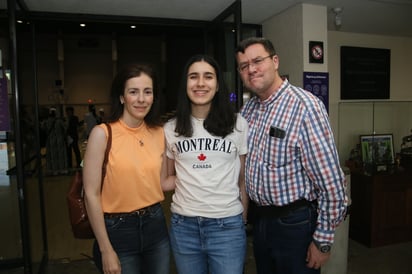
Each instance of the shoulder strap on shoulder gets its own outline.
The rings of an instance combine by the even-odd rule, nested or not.
[[[105,163],[107,163],[108,159],[108,155],[111,148],[112,142],[112,131],[111,127],[109,123],[103,123],[106,125],[108,132],[108,136],[106,148],[105,155]]]
[[[109,153],[111,148],[112,142],[112,133],[111,126],[107,123],[103,123],[106,125],[108,132],[108,137],[107,142],[104,159],[102,169],[102,186],[103,188],[103,183],[106,172],[106,168],[108,161]]]

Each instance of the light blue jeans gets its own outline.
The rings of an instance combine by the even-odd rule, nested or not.
[[[246,252],[246,234],[241,214],[232,217],[220,218],[188,217],[173,213],[171,219],[170,237],[171,245],[177,269],[179,274],[243,274],[244,262]]]

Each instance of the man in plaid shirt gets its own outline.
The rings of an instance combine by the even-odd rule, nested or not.
[[[254,38],[243,40],[236,50],[238,69],[244,85],[255,94],[242,108],[241,113],[249,122],[248,151],[246,162],[246,184],[252,207],[249,213],[253,219],[254,252],[258,274],[289,273],[320,273],[320,268],[328,260],[333,242],[335,229],[343,220],[346,214],[347,201],[345,177],[340,165],[336,147],[325,107],[321,101],[311,93],[290,84],[287,79],[283,80],[278,73],[279,59],[271,42],[264,38]]]

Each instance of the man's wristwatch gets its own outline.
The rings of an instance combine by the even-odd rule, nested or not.
[[[332,248],[331,244],[318,242],[318,241],[313,240],[313,241],[315,245],[318,249],[319,251],[323,253],[327,253],[331,251],[331,246]]]

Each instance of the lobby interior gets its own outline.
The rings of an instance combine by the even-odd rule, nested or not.
[[[88,32],[78,27],[79,20],[86,17],[76,15],[58,19],[55,14],[45,14],[41,19],[38,13],[34,25],[16,25],[19,76],[18,83],[22,104],[15,105],[10,95],[10,112],[16,108],[22,114],[23,106],[28,108],[30,116],[40,115],[50,107],[72,105],[77,115],[84,116],[90,99],[98,107],[109,111],[107,91],[116,68],[132,60],[143,60],[154,64],[159,69],[164,98],[167,103],[164,107],[165,115],[173,110],[175,101],[174,92],[180,79],[180,69],[188,56],[199,51],[211,51],[228,71],[236,71],[229,48],[238,37],[231,33],[234,22],[219,24],[219,30],[211,31],[210,24],[206,22],[161,20],[163,25],[152,24],[157,20],[131,20],[138,24],[137,29],[120,30],[130,25],[130,18],[119,17],[91,16]],[[65,197],[71,177],[66,175],[38,177],[39,169],[44,168],[44,151],[38,155],[29,153],[19,160],[15,156],[19,150],[10,152],[10,144],[7,151],[12,155],[10,163],[10,184],[6,187],[0,186],[0,219],[4,221],[0,229],[0,251],[0,273],[27,273],[29,267],[33,273],[73,273],[97,273],[90,257],[91,241],[74,239],[69,227]],[[338,95],[330,95],[332,125],[336,131],[343,159],[347,159],[351,149],[359,139],[352,137],[366,127],[371,130],[394,132],[395,149],[399,150],[401,137],[408,134],[410,129],[401,125],[412,125],[412,98],[398,79],[407,79],[411,68],[392,66],[393,72],[391,100],[403,102],[390,107],[391,115],[379,111],[388,109],[386,102],[380,102],[378,108],[374,102],[339,102]],[[346,274],[360,273],[412,274],[412,241],[402,242],[370,247],[359,241],[348,238]],[[412,45],[410,37],[367,36],[363,43],[358,33],[346,41],[348,34],[331,30],[329,44],[330,90],[338,90],[338,47],[348,42],[357,46],[392,48],[392,58],[399,63],[412,59],[405,49]],[[9,65],[13,60],[8,51],[9,34],[7,17],[0,17],[2,24],[0,28],[0,44],[2,51],[3,64]],[[263,35],[265,24],[243,24],[243,35]],[[244,273],[255,274],[251,245],[249,236],[248,254]],[[235,73],[227,73],[228,83],[234,90],[239,90],[239,83]],[[167,215],[171,197],[169,192],[163,204]],[[300,72],[289,74],[293,80],[302,78]],[[234,16],[235,10],[223,13],[223,18]],[[34,140],[25,146],[37,150]],[[363,123],[356,123],[361,116],[368,117]],[[384,120],[384,126],[374,124],[378,120]],[[342,142],[349,134],[351,142]],[[27,265],[26,257],[30,257],[31,264]],[[23,138],[27,132],[23,130],[20,134]],[[33,59],[33,49],[36,53],[37,59]],[[342,269],[330,273],[342,273]],[[32,69],[36,65],[39,71]],[[101,22],[106,19],[112,22]],[[16,168],[17,163],[22,169]],[[37,81],[37,87],[32,83]]]

